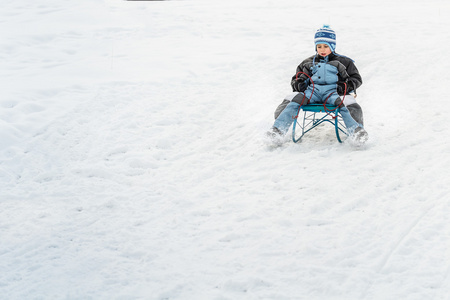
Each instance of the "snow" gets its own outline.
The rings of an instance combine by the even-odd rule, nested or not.
[[[326,0],[322,2],[290,0],[219,0],[149,1],[85,0],[72,1],[42,0],[26,2],[3,0],[0,15],[0,79],[2,83],[0,102],[0,299],[348,299],[450,299],[450,198],[448,182],[450,135],[446,114],[449,61],[446,57],[450,19],[450,4],[444,0],[378,1]],[[363,109],[370,142],[361,149],[337,143],[331,128],[321,127],[298,144],[288,141],[279,148],[269,148],[262,137],[273,123],[273,111],[290,90],[289,79],[302,59],[313,54],[313,34],[323,23],[330,24],[338,33],[337,51],[354,59],[364,81],[357,98]]]

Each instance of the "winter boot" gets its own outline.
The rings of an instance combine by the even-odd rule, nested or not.
[[[363,145],[368,139],[368,133],[361,127],[357,127],[354,132],[352,136],[353,141],[358,145]]]
[[[284,138],[284,134],[278,128],[274,127],[273,127],[266,133],[266,137],[272,142],[276,144],[282,144]]]

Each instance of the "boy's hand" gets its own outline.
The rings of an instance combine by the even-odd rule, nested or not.
[[[295,91],[299,92],[303,92],[307,89],[308,85],[309,84],[305,81],[297,80],[293,80],[292,85]]]
[[[338,82],[337,83],[337,93],[340,95],[344,95],[344,92],[347,93],[353,90],[354,90],[353,85],[354,84],[350,81],[348,81],[342,82],[344,81],[340,81]],[[346,87],[345,85],[346,83]]]
[[[337,93],[340,95],[344,95],[349,89],[348,82],[339,81],[338,83],[337,81]]]

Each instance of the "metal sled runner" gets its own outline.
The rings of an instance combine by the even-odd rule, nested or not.
[[[292,134],[292,138],[295,143],[299,142],[305,134],[318,126],[323,123],[328,123],[332,124],[335,128],[336,137],[339,142],[342,143],[341,134],[344,136],[348,136],[348,132],[340,114],[340,108],[336,106],[331,105],[315,104],[308,104],[300,107],[296,119],[293,124]]]

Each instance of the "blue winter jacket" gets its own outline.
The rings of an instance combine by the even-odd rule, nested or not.
[[[354,63],[350,58],[332,53],[329,56],[323,57],[317,54],[305,59],[297,68],[296,75],[292,76],[291,84],[293,91],[304,92],[306,86],[300,84],[306,81],[309,85],[307,90],[312,90],[312,85],[307,75],[298,72],[305,73],[309,75],[314,83],[314,93],[320,96],[325,93],[336,92],[337,82],[345,82],[347,85],[347,93],[354,91],[362,84],[362,79]]]

